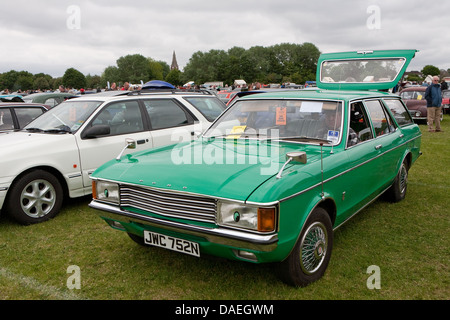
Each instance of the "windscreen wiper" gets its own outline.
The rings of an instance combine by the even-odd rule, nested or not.
[[[71,133],[71,130],[66,128],[52,128],[54,129],[49,129],[44,131],[44,133]]]
[[[43,130],[39,128],[25,128],[26,131],[33,132],[42,132]]]

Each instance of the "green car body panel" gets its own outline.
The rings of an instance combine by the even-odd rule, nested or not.
[[[319,206],[327,210],[334,230],[392,186],[405,162],[409,168],[419,157],[421,135],[418,126],[412,122],[402,125],[394,123],[396,129],[353,147],[347,145],[346,138],[349,133],[350,107],[353,103],[376,100],[387,108],[390,100],[402,101],[389,93],[377,91],[350,91],[357,88],[362,84],[357,84],[340,91],[321,89],[265,93],[243,97],[233,105],[246,102],[285,101],[308,103],[314,101],[341,106],[343,111],[342,129],[338,139],[332,143],[322,143],[312,140],[268,139],[243,139],[239,136],[224,138],[205,134],[196,140],[127,155],[118,160],[113,160],[100,167],[91,177],[94,182],[94,188],[103,181],[121,186],[131,186],[143,194],[147,192],[161,192],[160,205],[165,206],[166,197],[190,196],[210,199],[215,205],[215,214],[212,220],[192,219],[188,217],[155,212],[142,207],[122,203],[123,199],[117,200],[94,198],[90,204],[112,227],[143,238],[145,230],[198,243],[202,253],[257,263],[283,261],[290,255],[310,215]],[[273,230],[263,231],[221,223],[219,217],[220,205],[230,203],[244,206],[269,208],[275,212],[275,225]],[[374,52],[387,57],[407,56],[400,73],[404,71],[415,50]],[[359,52],[336,55],[321,55],[318,66],[333,58],[340,60],[359,57]],[[287,162],[287,154],[304,153],[307,159],[303,162]],[[238,254],[242,251],[249,252],[251,256]],[[323,85],[329,88],[334,85],[329,82]],[[395,119],[396,115],[390,113],[387,117]],[[320,73],[318,69],[318,79],[320,87]]]

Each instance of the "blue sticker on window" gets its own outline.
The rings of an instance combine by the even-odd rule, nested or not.
[[[330,131],[328,131],[327,140],[334,142],[337,142],[339,139],[339,131],[328,130]]]

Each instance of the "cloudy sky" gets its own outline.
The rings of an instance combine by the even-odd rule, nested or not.
[[[430,64],[446,70],[450,68],[450,0],[258,0],[224,1],[202,0],[131,0],[125,1],[107,0],[20,0],[8,1],[0,0],[1,7],[0,32],[3,39],[0,51],[0,73],[12,70],[36,73],[42,72],[57,77],[62,76],[66,69],[73,67],[84,74],[101,75],[106,67],[115,66],[118,58],[130,54],[137,54],[170,64],[174,50],[181,70],[196,51],[206,52],[212,49],[227,50],[235,46],[247,49],[254,46],[268,46],[284,43],[297,43],[312,42],[323,52],[350,51],[381,49],[419,49],[408,70],[420,70],[426,65]]]

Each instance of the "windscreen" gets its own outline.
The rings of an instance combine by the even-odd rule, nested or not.
[[[83,101],[69,100],[51,109],[30,123],[24,128],[25,130],[65,132],[75,133],[95,110],[102,103],[97,101]]]
[[[231,107],[205,132],[204,137],[208,138],[215,137],[220,137],[228,139],[278,139],[315,143],[337,144],[341,140],[342,126],[342,103],[338,101],[304,100],[284,100],[278,99],[270,100],[266,99],[262,100],[242,100],[237,102]]]

